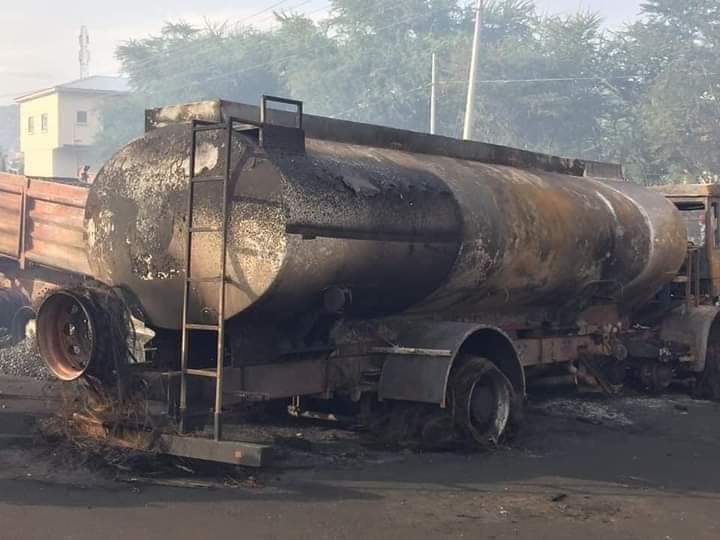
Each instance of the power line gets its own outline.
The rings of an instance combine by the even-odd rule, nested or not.
[[[328,4],[312,11],[300,14],[304,17],[309,18],[312,14],[327,10],[330,5]],[[288,7],[287,9],[290,11],[296,10],[301,7],[312,2],[314,0],[305,0],[299,3]],[[275,12],[272,13],[254,22],[256,23],[254,24],[263,23],[272,19],[276,16]],[[269,28],[271,29],[275,27],[275,25],[271,25]]]
[[[329,115],[328,118],[337,118],[345,115],[361,108],[367,108],[377,103],[379,103],[385,99],[384,97],[376,99],[369,102],[363,103],[347,109],[346,110]],[[408,95],[416,93],[422,90],[426,89],[430,86],[429,82],[411,90],[403,91],[403,95]]]
[[[526,83],[559,82],[573,82],[577,81],[600,82],[611,80],[638,80],[647,79],[647,76],[638,73],[638,75],[616,76],[610,76],[604,77],[600,76],[588,77],[566,77],[544,78],[520,79],[504,79],[478,80],[475,84],[505,84]],[[363,104],[332,115],[329,118],[334,118],[373,104],[382,100],[375,100],[369,104]],[[438,81],[437,84],[442,85],[452,85],[457,84],[462,85],[466,85],[468,81],[460,80],[452,80],[448,81]],[[405,92],[410,94],[426,88],[430,88],[430,82],[419,87]],[[719,76],[716,74],[710,74],[708,75]]]
[[[645,79],[649,78],[644,74],[636,74],[638,75],[618,76],[609,76],[605,77],[601,76],[587,77],[567,77],[545,78],[517,79],[499,79],[479,80],[475,82],[478,84],[506,84],[525,83],[548,82],[599,82],[613,80],[625,80],[632,81]],[[452,80],[448,81],[440,81],[439,84],[467,84],[467,81],[457,80]],[[716,73],[712,76],[718,76]]]
[[[261,10],[248,17],[244,18],[243,20],[238,23],[241,24],[246,21],[271,10],[274,9],[287,2],[289,0],[281,0],[277,2],[268,7]]]

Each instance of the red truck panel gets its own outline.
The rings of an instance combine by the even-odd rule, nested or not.
[[[32,262],[76,273],[91,274],[87,253],[84,220],[88,191],[87,187],[65,184],[49,180],[43,180],[8,174],[0,172],[0,255],[12,258],[24,263]]]

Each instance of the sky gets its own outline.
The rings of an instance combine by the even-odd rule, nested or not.
[[[110,75],[118,73],[118,65],[114,58],[115,46],[130,38],[141,38],[157,32],[166,20],[180,20],[200,24],[207,20],[216,22],[231,21],[250,23],[260,27],[267,27],[273,24],[272,9],[289,9],[321,18],[326,12],[329,0],[125,0],[110,2],[106,0],[24,0],[11,2],[0,9],[0,105],[11,103],[16,96],[79,78],[78,36],[81,25],[86,25],[89,31],[91,56],[90,73],[96,75]],[[535,0],[539,9],[546,13],[570,13],[579,9],[586,9],[599,12],[605,19],[608,27],[615,27],[631,20],[639,13],[641,0]]]

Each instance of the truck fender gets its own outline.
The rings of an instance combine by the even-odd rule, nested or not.
[[[715,322],[719,320],[720,308],[715,306],[698,306],[689,308],[682,306],[664,318],[661,325],[660,336],[663,341],[679,343],[689,346],[691,351],[695,358],[695,362],[692,367],[693,371],[700,373],[705,371],[708,344],[709,338]]]
[[[519,354],[510,336],[498,327],[473,323],[436,321],[403,321],[386,325],[397,335],[393,345],[384,351],[386,356],[379,383],[379,399],[399,400],[439,404],[443,408],[447,406],[448,385],[453,367],[458,359],[465,353],[488,358],[503,372],[512,385],[516,396],[523,400],[525,396],[525,378]]]

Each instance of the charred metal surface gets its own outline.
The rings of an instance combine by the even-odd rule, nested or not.
[[[681,265],[686,250],[685,229],[677,213],[665,199],[632,184],[587,178],[581,181],[567,176],[535,173],[477,163],[419,156],[427,165],[441,169],[461,207],[464,220],[464,240],[459,258],[445,284],[428,299],[412,309],[417,312],[449,311],[456,314],[474,311],[517,310],[518,306],[537,305],[566,306],[565,314],[572,319],[593,303],[619,303],[629,310],[637,302],[650,298]]]
[[[263,467],[268,465],[272,458],[272,446],[256,444],[246,442],[226,441],[214,441],[199,437],[185,437],[170,435],[162,435],[154,450],[165,454],[194,459],[198,459],[249,467]]]
[[[270,364],[245,366],[240,368],[228,368],[225,372],[225,390],[229,398],[247,393],[252,395],[263,396],[267,399],[289,398],[298,395],[306,395],[319,394],[328,391],[327,354],[304,360],[293,359],[283,362],[278,362]]]
[[[333,363],[339,365],[344,358],[355,363],[355,378],[360,382],[360,374],[376,366],[379,377],[373,390],[377,392],[380,399],[388,399],[434,403],[445,406],[451,372],[458,357],[463,354],[481,356],[494,362],[511,382],[517,395],[524,396],[525,386],[519,354],[515,349],[511,337],[498,328],[482,324],[418,319],[393,318],[373,323],[348,324],[338,338],[339,347]],[[385,346],[373,346],[367,350],[353,350],[352,343],[381,343]],[[331,390],[336,381],[349,376],[337,377],[330,375]],[[486,348],[477,347],[477,340],[482,340]]]
[[[697,306],[688,310],[683,306],[664,319],[660,331],[660,336],[665,342],[682,344],[689,347],[693,357],[692,370],[698,372],[703,372],[705,368],[708,348],[708,342],[712,329],[719,319],[720,308],[713,306]]]
[[[564,310],[570,321],[594,303],[618,303],[628,308],[650,297],[681,264],[685,253],[684,228],[672,206],[661,196],[627,183],[538,172],[473,161],[309,138],[305,154],[258,146],[257,141],[239,135],[229,247],[231,288],[227,301],[229,317],[251,309],[256,315],[288,318],[307,311],[318,296],[330,286],[351,290],[353,301],[346,315],[358,317],[388,315],[410,309],[412,313],[457,317],[542,305]],[[87,211],[90,246],[96,274],[104,281],[132,289],[143,302],[153,324],[172,328],[178,325],[184,211],[182,203],[187,186],[188,128],[180,123],[153,130],[124,149],[104,167],[93,186]],[[208,175],[218,171],[219,141],[207,140],[199,162]],[[212,317],[212,287],[198,287],[196,312]],[[208,227],[217,221],[212,195],[205,200]],[[214,260],[212,238],[199,250],[205,260]],[[179,107],[173,117],[185,119],[195,109]],[[221,108],[208,106],[207,115],[223,114]],[[306,129],[312,134],[312,120],[306,120]],[[203,262],[197,261],[197,273],[202,274]]]
[[[652,189],[663,194],[669,197],[720,197],[720,184],[666,184],[668,185],[657,186]]]
[[[688,241],[694,245],[695,251],[689,254],[683,274],[687,274],[688,279],[691,273],[699,282],[692,287],[698,294],[694,294],[696,303],[702,296],[704,301],[714,302],[720,294],[720,238],[718,220],[720,213],[720,187],[716,184],[702,184],[690,185],[683,184],[677,185],[660,186],[655,189],[664,194],[679,208],[688,226]],[[694,266],[691,270],[688,265]]]
[[[458,140],[452,138],[305,114],[303,126],[308,137],[315,139],[439,156],[555,172],[577,176],[594,176],[620,179],[624,178],[621,165],[564,158],[485,143]],[[146,111],[146,132],[176,122],[186,122],[195,118],[213,121],[222,121],[231,116],[251,122],[259,122],[260,110],[257,106],[219,100],[156,108]],[[295,115],[285,111],[272,111],[272,122],[292,126]]]
[[[336,287],[350,291],[353,300],[344,315],[354,317],[391,315],[408,309],[415,314],[456,319],[541,306],[552,307],[571,321],[597,303],[620,304],[626,311],[649,298],[682,263],[685,251],[685,229],[673,207],[662,196],[628,183],[540,172],[537,159],[523,155],[523,168],[495,165],[486,162],[515,163],[514,158],[497,158],[490,147],[469,143],[478,155],[466,155],[456,149],[471,148],[452,140],[452,153],[438,137],[428,139],[438,151],[431,152],[416,140],[417,134],[366,126],[348,126],[306,116],[306,153],[262,147],[251,136],[236,135],[233,202],[230,214],[228,317],[251,310],[255,317],[292,318],[309,310],[326,288]],[[30,180],[27,189],[28,204],[27,236],[19,231],[23,179],[5,182],[0,204],[17,211],[3,213],[0,245],[12,255],[14,246],[23,242],[25,258],[78,273],[89,273],[106,284],[125,287],[141,300],[152,324],[166,328],[179,327],[185,210],[189,157],[189,126],[175,123],[152,131],[123,149],[102,168],[85,204],[85,188]],[[148,118],[155,126],[196,116],[221,117],[229,112],[254,116],[256,108],[222,102],[165,108]],[[209,133],[200,140],[196,172],[209,175],[221,173],[222,140]],[[198,257],[192,262],[194,277],[208,277],[219,248],[217,238],[210,234],[196,242]],[[213,284],[197,284],[192,295],[198,322],[212,320],[215,308]],[[218,194],[208,190],[197,195],[202,227],[218,226]],[[371,130],[382,144],[364,146],[339,142],[345,139],[368,144]],[[548,168],[582,176],[586,171],[567,165]],[[58,246],[44,240],[50,235],[68,239]],[[84,225],[79,227],[78,212],[84,212]],[[408,144],[390,143],[395,138]]]
[[[178,125],[152,134],[129,145],[103,167],[91,191],[87,209],[86,219],[95,273],[106,283],[126,287],[142,300],[144,308],[153,324],[160,327],[177,328],[181,312],[183,260],[185,256],[182,238],[186,224],[186,191],[188,186],[190,139],[189,126]],[[284,223],[278,192],[278,179],[266,174],[267,168],[262,157],[253,155],[247,138],[239,136],[235,139],[236,173],[248,168],[235,194],[230,214],[228,272],[232,284],[228,292],[228,313],[235,314],[249,305],[269,287],[283,257]],[[199,137],[196,164],[198,175],[219,175],[225,165],[221,161],[223,140],[218,133],[208,132]],[[213,262],[219,258],[219,238],[216,233],[196,235],[192,273],[195,278],[213,277]],[[196,227],[218,227],[220,193],[215,184],[196,188]],[[196,284],[192,298],[195,305],[196,322],[211,320],[216,306],[216,290],[212,284]]]
[[[327,147],[321,142],[309,141],[307,154],[260,148],[255,141],[238,134],[238,163],[235,167],[235,188],[229,228],[229,274],[232,284],[227,300],[227,313],[232,317],[256,303],[256,311],[289,317],[305,311],[330,285],[352,289],[355,314],[399,311],[436,288],[456,259],[461,225],[457,205],[438,174],[411,166],[405,167],[355,146]],[[148,133],[145,138],[132,143],[104,166],[92,188],[87,213],[89,244],[96,273],[103,282],[129,287],[141,298],[153,324],[177,328],[181,287],[182,233],[185,226],[184,194],[187,187],[186,167],[189,148],[188,126],[174,125]],[[193,262],[196,277],[204,276],[204,260],[214,260],[213,239],[210,234],[205,242],[197,239],[196,250],[203,255]],[[208,217],[196,226],[217,226],[216,198],[209,194],[195,206]],[[205,174],[217,174],[220,141],[206,141]],[[212,287],[197,290],[197,313],[213,311]]]
[[[262,147],[268,149],[276,149],[299,153],[304,153],[306,148],[306,142],[304,130],[297,128],[292,128],[284,126],[264,125],[259,131],[259,141]]]
[[[604,347],[602,342],[595,340],[593,336],[581,335],[582,336],[550,337],[530,339],[519,339],[514,342],[518,350],[523,366],[539,366],[551,364],[572,362],[582,355],[591,354],[607,355],[611,352]]]

